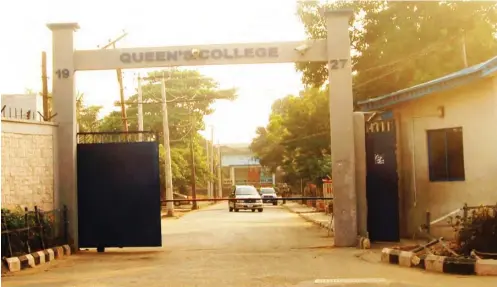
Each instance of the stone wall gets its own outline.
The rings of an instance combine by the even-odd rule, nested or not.
[[[2,128],[1,141],[2,148],[1,163],[1,184],[2,208],[14,208],[18,206],[32,208],[36,205],[45,210],[49,210],[53,209],[55,200],[54,195],[55,186],[54,186],[56,171],[54,168],[56,136],[56,124],[22,120],[13,120],[3,118],[1,124]]]

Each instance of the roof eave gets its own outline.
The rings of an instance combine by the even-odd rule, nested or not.
[[[402,103],[420,98],[433,93],[446,91],[452,89],[468,84],[480,78],[487,77],[493,73],[485,73],[488,75],[484,75],[484,71],[480,70],[462,77],[449,79],[448,80],[423,87],[418,88],[414,90],[401,93],[394,93],[387,97],[379,98],[369,101],[359,102],[358,105],[361,111],[368,111],[379,110],[393,106]]]
[[[496,75],[497,74],[497,56],[481,65],[477,68],[464,74],[452,76],[439,82],[435,81],[431,83],[422,84],[379,97],[362,101],[357,103],[361,111],[365,112],[383,109],[398,104],[425,96],[432,93],[444,91],[458,87],[469,83],[480,78],[484,78]]]

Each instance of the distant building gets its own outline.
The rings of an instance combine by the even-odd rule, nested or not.
[[[221,163],[223,175],[223,184],[225,185],[248,184],[256,186],[271,185],[275,185],[275,177],[272,173],[265,171],[249,148],[249,144],[226,144],[221,146]]]

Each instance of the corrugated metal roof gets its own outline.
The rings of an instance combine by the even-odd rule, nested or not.
[[[364,111],[376,110],[396,104],[425,96],[433,93],[450,89],[467,84],[476,80],[487,77],[497,72],[497,56],[496,56],[484,62],[427,82],[415,86],[382,96],[358,102],[359,107]]]

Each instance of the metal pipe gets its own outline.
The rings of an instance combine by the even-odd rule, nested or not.
[[[171,202],[182,202],[189,201],[193,202],[210,201],[222,201],[235,200],[239,201],[248,200],[259,200],[262,198],[245,198],[241,199],[227,198],[198,198],[192,199],[194,198],[190,199],[170,199],[162,200],[160,201],[164,203]],[[295,201],[302,200],[333,200],[333,198],[331,197],[291,197],[283,198],[277,197],[270,200],[282,201],[289,200]]]
[[[463,209],[459,208],[445,215],[430,222],[430,225],[436,224],[437,223],[455,214],[456,214],[462,210]]]
[[[411,145],[412,165],[412,175],[413,187],[414,199],[413,206],[416,207],[417,205],[417,193],[416,174],[416,167],[415,138],[415,127],[414,129],[415,118],[412,118],[411,131]]]

